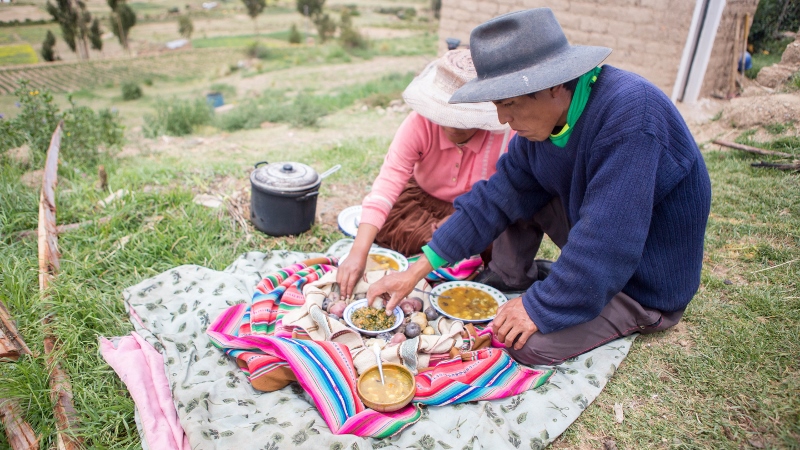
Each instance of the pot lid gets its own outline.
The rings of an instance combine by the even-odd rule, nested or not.
[[[319,183],[320,178],[317,172],[308,165],[296,162],[275,162],[256,168],[251,174],[250,178],[253,185],[265,190],[287,192],[303,191],[313,187]]]

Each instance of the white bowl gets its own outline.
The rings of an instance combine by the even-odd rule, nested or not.
[[[495,316],[473,320],[454,316],[445,312],[439,304],[439,302],[447,299],[440,299],[439,295],[443,295],[444,292],[450,289],[458,287],[467,287],[477,289],[489,294],[498,303],[498,308],[507,302],[508,298],[498,290],[490,286],[480,283],[468,281],[454,281],[439,284],[431,290],[429,298],[432,306],[441,314],[450,318],[470,323],[481,323],[493,320]]]
[[[355,237],[359,226],[360,219],[362,208],[360,204],[343,209],[339,214],[337,218],[338,225],[343,234],[349,237]]]
[[[398,328],[403,322],[403,318],[404,316],[402,311],[399,307],[395,307],[394,312],[395,322],[390,328],[374,331],[361,329],[353,324],[351,317],[355,310],[369,306],[367,299],[363,299],[354,302],[348,305],[343,313],[343,317],[348,326],[366,336],[376,336],[382,333],[392,331]]]

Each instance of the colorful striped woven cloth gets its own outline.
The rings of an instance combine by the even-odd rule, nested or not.
[[[436,269],[431,272],[426,276],[426,280],[431,283],[465,280],[472,276],[481,266],[484,263],[478,254],[467,259],[462,260],[451,266],[447,266]],[[408,258],[409,265],[415,263],[423,254],[419,254]]]
[[[517,364],[504,350],[495,348],[486,348],[476,351],[462,353],[461,357],[438,363],[433,369],[421,373],[416,376],[416,393],[413,401],[432,406],[437,406],[472,401],[506,398],[540,386],[546,382],[552,374],[552,370],[543,371],[531,369]]]
[[[541,385],[552,375],[552,371],[533,370],[519,365],[502,349],[489,348],[463,353],[459,357],[439,362],[435,367],[416,376],[417,392],[413,403],[394,413],[382,413],[366,408],[359,398],[355,387],[358,376],[348,347],[334,342],[291,339],[293,330],[284,327],[281,320],[286,312],[301,306],[305,300],[299,290],[306,283],[314,281],[333,268],[328,264],[307,265],[299,263],[269,275],[259,284],[251,306],[240,304],[231,306],[208,327],[207,332],[213,344],[235,358],[254,384],[262,377],[274,376],[276,372],[291,372],[290,382],[296,380],[312,398],[319,412],[332,433],[382,438],[394,435],[420,419],[422,413],[416,403],[436,406],[471,401],[498,399],[518,394]]]

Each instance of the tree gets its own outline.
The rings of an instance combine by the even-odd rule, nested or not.
[[[188,14],[179,16],[178,20],[179,28],[179,34],[186,39],[190,39],[194,29],[193,27],[193,23],[191,19]]]
[[[352,18],[350,10],[346,9],[341,13],[340,26],[340,41],[343,47],[348,48],[368,48],[368,42],[354,26],[352,22]]]
[[[436,19],[440,19],[441,8],[442,4],[442,0],[432,0],[430,1],[431,9]]]
[[[258,35],[257,16],[265,9],[266,5],[266,0],[242,0],[246,7],[248,15],[253,19],[254,24],[255,34]]]
[[[101,34],[100,25],[98,19],[95,18],[90,29],[89,35],[89,39],[93,48],[98,51],[102,51],[103,44]]]
[[[79,0],[56,0],[55,6],[48,1],[45,7],[54,20],[58,22],[62,32],[62,36],[67,44],[73,52],[77,53],[80,59],[88,59],[89,55],[87,38],[89,34],[88,25],[91,21],[91,14],[87,11],[84,3]]]
[[[323,13],[318,15],[314,18],[314,23],[321,41],[324,42],[333,37],[336,31],[337,26],[334,20],[327,13]]]
[[[322,42],[324,42],[333,36],[336,30],[336,25],[329,15],[323,12],[323,7],[325,0],[297,0],[296,6],[298,11],[305,16],[310,17],[316,28],[319,37]]]
[[[48,30],[45,38],[42,45],[41,54],[45,61],[54,61],[58,58],[55,54],[54,47],[56,42],[56,38],[50,30]]]
[[[298,12],[303,15],[312,18],[322,13],[322,10],[325,0],[297,0],[296,4]]]
[[[302,37],[296,25],[296,24],[293,23],[290,28],[288,40],[290,42],[288,43],[297,44],[301,43],[302,39]]]
[[[797,31],[800,26],[800,2],[793,0],[762,0],[758,2],[758,6],[754,16],[748,40],[753,45],[756,52],[769,47],[771,42],[780,39],[780,31]]]
[[[107,0],[107,3],[112,11],[110,18],[112,31],[118,39],[121,45],[127,50],[129,50],[129,43],[128,39],[129,31],[136,23],[136,14],[125,2],[125,0]]]

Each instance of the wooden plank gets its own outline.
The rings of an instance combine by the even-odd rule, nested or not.
[[[46,300],[48,286],[60,268],[60,254],[57,245],[55,190],[57,182],[58,157],[63,127],[63,120],[55,129],[46,157],[42,189],[40,196],[38,238],[39,272],[39,285],[42,299]],[[53,403],[57,430],[57,449],[62,450],[80,450],[81,443],[74,432],[78,424],[78,415],[73,405],[73,399],[69,377],[60,364],[56,356],[57,338],[52,332],[52,318],[46,314],[44,321],[45,329],[44,348],[50,374],[50,396]]]
[[[786,158],[793,158],[796,156],[791,154],[787,153],[763,149],[733,142],[721,140],[713,140],[712,142],[715,144],[751,153],[768,156],[774,156]]]
[[[0,358],[16,360],[23,354],[32,354],[24,341],[19,335],[15,325],[4,303],[0,299]]]
[[[39,446],[38,439],[30,425],[21,418],[21,411],[18,404],[14,400],[0,398],[0,422],[2,422],[9,443],[12,450],[38,450]]]

